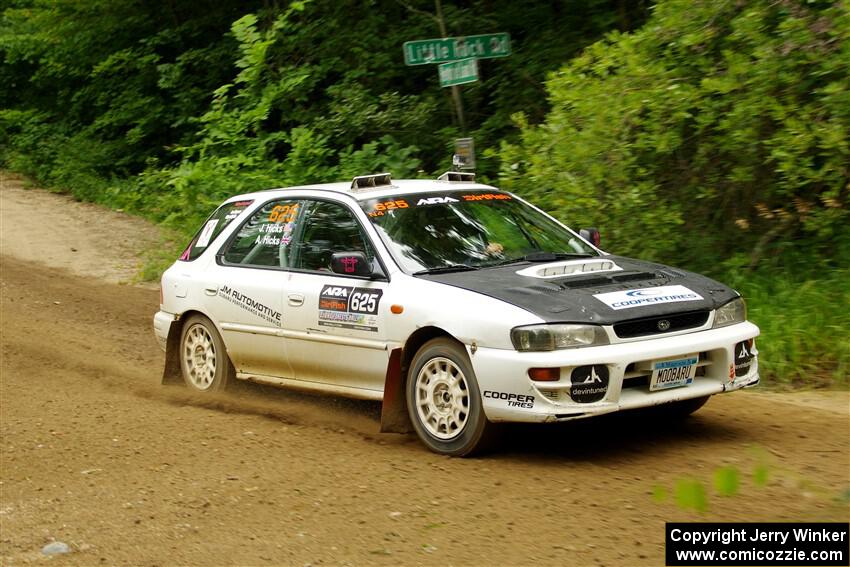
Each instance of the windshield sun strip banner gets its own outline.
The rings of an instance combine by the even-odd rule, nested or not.
[[[424,206],[445,205],[464,202],[504,201],[514,199],[511,195],[495,191],[455,191],[446,193],[426,193],[378,198],[365,201],[362,206],[364,211],[371,217],[383,216],[388,211]]]

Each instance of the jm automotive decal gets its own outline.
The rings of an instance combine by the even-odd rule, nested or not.
[[[595,298],[609,306],[614,310],[618,310],[656,304],[693,301],[703,300],[702,296],[691,290],[681,285],[673,285],[633,290],[613,292],[593,295]]]
[[[218,296],[223,298],[258,317],[263,319],[279,327],[282,325],[281,317],[281,313],[249,297],[235,289],[229,287],[224,285],[218,290]]]
[[[319,298],[318,325],[377,332],[378,328],[378,308],[383,291],[379,289],[374,289],[344,286],[324,285]]]

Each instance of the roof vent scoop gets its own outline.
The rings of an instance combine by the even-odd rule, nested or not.
[[[391,186],[392,184],[390,173],[383,173],[379,174],[354,177],[351,186],[351,190],[364,190],[384,186]]]
[[[451,182],[457,182],[470,183],[474,182],[475,177],[475,173],[461,172],[454,172],[450,171],[446,172],[438,177],[438,181]]]

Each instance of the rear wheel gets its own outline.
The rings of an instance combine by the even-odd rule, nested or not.
[[[211,392],[224,390],[233,379],[235,375],[235,371],[229,359],[222,339],[217,330],[210,320],[200,315],[193,315],[184,322],[181,334],[180,351],[180,361],[183,378],[186,384],[194,390],[204,392]]]
[[[481,397],[476,378],[465,351],[459,343],[447,338],[436,338],[425,343],[415,355],[408,372],[406,387],[406,400],[411,421],[419,437],[428,448],[437,453],[455,456],[466,456],[485,449],[494,438],[494,425],[488,421],[483,411]]]

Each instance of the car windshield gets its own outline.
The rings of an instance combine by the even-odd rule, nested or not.
[[[362,206],[400,266],[409,273],[474,269],[517,262],[549,261],[564,258],[599,255],[596,251],[582,239],[528,205],[506,193],[494,191],[453,191],[442,193],[429,193],[380,198],[363,201]]]

